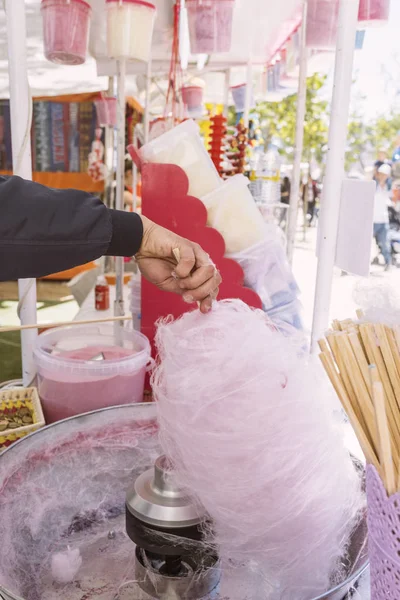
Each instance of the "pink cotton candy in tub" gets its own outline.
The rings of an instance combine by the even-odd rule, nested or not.
[[[244,567],[262,579],[263,598],[270,600],[308,600],[324,592],[343,578],[341,559],[345,557],[348,541],[363,512],[364,501],[360,477],[344,444],[342,423],[338,417],[337,402],[318,364],[304,354],[297,339],[284,337],[272,326],[262,311],[252,309],[238,300],[217,302],[209,314],[203,315],[198,311],[187,313],[175,321],[168,319],[159,323],[156,339],[160,359],[151,379],[158,408],[161,442],[164,451],[173,461],[177,480],[194,500],[206,508],[213,522],[213,530],[206,532],[206,540],[216,544],[223,564]]]

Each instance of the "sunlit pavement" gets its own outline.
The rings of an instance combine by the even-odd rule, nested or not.
[[[316,241],[316,227],[308,228],[306,235],[308,241],[304,242],[302,233],[299,229],[293,264],[293,268],[296,279],[301,291],[301,299],[304,310],[304,324],[307,329],[311,329],[317,266],[317,261],[315,253]],[[335,269],[332,290],[332,299],[330,311],[330,319],[342,319],[355,317],[356,304],[354,298],[354,291],[361,278],[349,275],[342,277],[340,269]],[[378,283],[382,281],[389,281],[400,290],[400,268],[394,268],[389,272],[384,272],[383,266],[372,266],[370,278]]]

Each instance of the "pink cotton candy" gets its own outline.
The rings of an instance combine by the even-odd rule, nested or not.
[[[344,445],[341,426],[334,414],[337,404],[318,365],[308,361],[295,341],[284,337],[271,327],[262,311],[252,310],[239,300],[218,302],[212,312],[202,316],[199,311],[185,314],[175,322],[168,320],[159,324],[156,339],[160,361],[153,375],[153,390],[157,401],[162,445],[165,452],[174,462],[177,480],[194,500],[205,507],[214,522],[214,532],[208,532],[208,541],[217,543],[223,565],[247,565],[248,570],[259,574],[263,581],[263,598],[270,600],[308,600],[326,591],[335,580],[340,580],[340,560],[345,554],[349,537],[358,521],[364,501],[359,477]]]

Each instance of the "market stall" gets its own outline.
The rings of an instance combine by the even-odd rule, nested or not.
[[[0,457],[0,598],[7,600],[67,599],[134,600],[344,600],[363,581],[368,565],[364,480],[366,458],[368,501],[375,507],[372,552],[372,600],[380,600],[399,584],[387,573],[399,568],[378,513],[385,495],[396,492],[400,359],[397,323],[368,324],[373,315],[359,315],[358,322],[336,323],[327,344],[320,339],[327,321],[338,220],[337,198],[340,192],[354,40],[358,25],[379,18],[363,0],[337,1],[336,70],[316,306],[314,340],[321,343],[321,358],[334,389],[309,357],[307,338],[302,325],[299,291],[286,257],[284,241],[267,208],[275,202],[280,183],[276,149],[270,148],[264,158],[261,189],[256,177],[244,177],[255,77],[261,77],[260,92],[277,93],[281,80],[300,82],[296,159],[299,178],[306,56],[308,18],[318,1],[289,0],[280,7],[261,0],[187,0],[183,3],[135,0],[94,0],[91,7],[82,0],[44,0],[44,8],[54,10],[52,25],[60,35],[51,37],[45,23],[45,55],[53,61],[74,65],[85,61],[90,9],[93,26],[89,45],[100,75],[115,78],[105,98],[114,100],[115,122],[106,124],[115,133],[116,209],[123,210],[126,150],[133,159],[134,192],[138,173],[141,177],[142,214],[174,233],[198,243],[210,255],[212,264],[223,276],[217,307],[205,315],[178,294],[166,294],[137,274],[125,281],[123,256],[115,260],[115,287],[110,288],[105,267],[75,322],[49,328],[36,339],[35,281],[20,281],[24,387],[0,390],[0,448],[8,448]],[[98,114],[87,96],[78,110],[79,146],[71,135],[71,99],[37,100],[30,109],[26,67],[24,1],[6,1],[9,51],[12,158],[3,120],[3,167],[26,178],[58,176],[62,188],[70,177],[84,177],[92,162],[101,162],[101,136],[96,134]],[[223,73],[223,103],[204,118],[201,108],[208,97],[194,75],[215,73]],[[144,100],[143,124],[134,131],[126,125],[128,79],[133,76]],[[363,449],[353,452],[355,434],[339,418],[334,390],[342,402]],[[67,18],[76,13],[73,44],[66,44],[58,10]],[[229,128],[225,114],[232,93],[237,123]],[[175,247],[168,264],[174,281],[181,256]],[[390,407],[389,426],[382,415],[382,386]],[[59,154],[45,153],[49,136]],[[379,373],[370,376],[368,366],[376,363]],[[389,512],[398,517],[397,498]],[[151,114],[157,104],[163,105],[161,114]],[[81,181],[91,193],[98,187]],[[377,346],[371,334],[384,336]],[[350,450],[345,434],[354,438]],[[370,600],[367,588],[361,600]]]

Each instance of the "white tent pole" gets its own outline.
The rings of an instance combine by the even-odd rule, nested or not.
[[[307,0],[304,0],[300,45],[300,57],[296,123],[295,147],[290,199],[290,203],[288,211],[287,240],[287,254],[289,263],[292,264],[293,260],[294,251],[297,227],[299,198],[301,179],[301,163],[303,151],[304,127],[306,108],[307,82],[307,72],[308,50],[306,46],[307,10]]]
[[[125,117],[126,105],[125,88],[126,90],[126,63],[124,59],[117,61],[117,87],[118,109],[117,113],[118,117],[117,122],[117,166],[116,189],[116,210],[124,210],[124,204],[123,199],[124,193],[124,176],[125,154],[126,147],[125,132],[126,121]],[[114,316],[122,316],[124,312],[123,290],[124,284],[124,261],[123,257],[116,257],[116,297],[114,307]],[[120,324],[116,324],[116,330],[120,331]]]
[[[152,75],[151,58],[147,64],[146,87],[145,98],[144,117],[144,143],[147,143],[149,140],[150,114],[151,94],[151,79]]]
[[[32,180],[31,142],[30,132],[32,113],[32,103],[27,72],[25,0],[6,0],[5,6],[7,23],[8,54],[11,122],[13,173],[25,179]],[[26,279],[18,281],[19,296],[20,300],[19,313],[21,324],[36,323],[36,281],[32,279]],[[23,382],[25,386],[30,384],[34,378],[36,373],[33,357],[33,351],[37,330],[28,330],[21,332]]]
[[[230,69],[225,70],[224,92],[224,98],[223,102],[224,106],[223,111],[223,115],[227,118],[228,118],[229,108],[229,103],[230,81]]]
[[[105,161],[107,172],[105,184],[105,197],[107,206],[111,208],[113,203],[113,190],[114,172],[113,174],[114,166],[114,126],[107,126],[105,129]],[[114,78],[109,76],[108,97],[114,97]]]
[[[319,242],[318,263],[314,307],[311,346],[311,350],[315,352],[317,348],[317,342],[329,324],[329,313],[331,298],[340,208],[341,187],[344,175],[344,164],[352,80],[352,75],[355,46],[359,0],[341,0],[340,4],[332,102],[330,112],[330,122],[327,158],[319,225]]]
[[[252,62],[250,58],[247,67],[247,83],[246,88],[245,105],[244,115],[243,117],[244,125],[247,129],[249,126],[249,115],[251,106],[252,94],[253,75]]]

